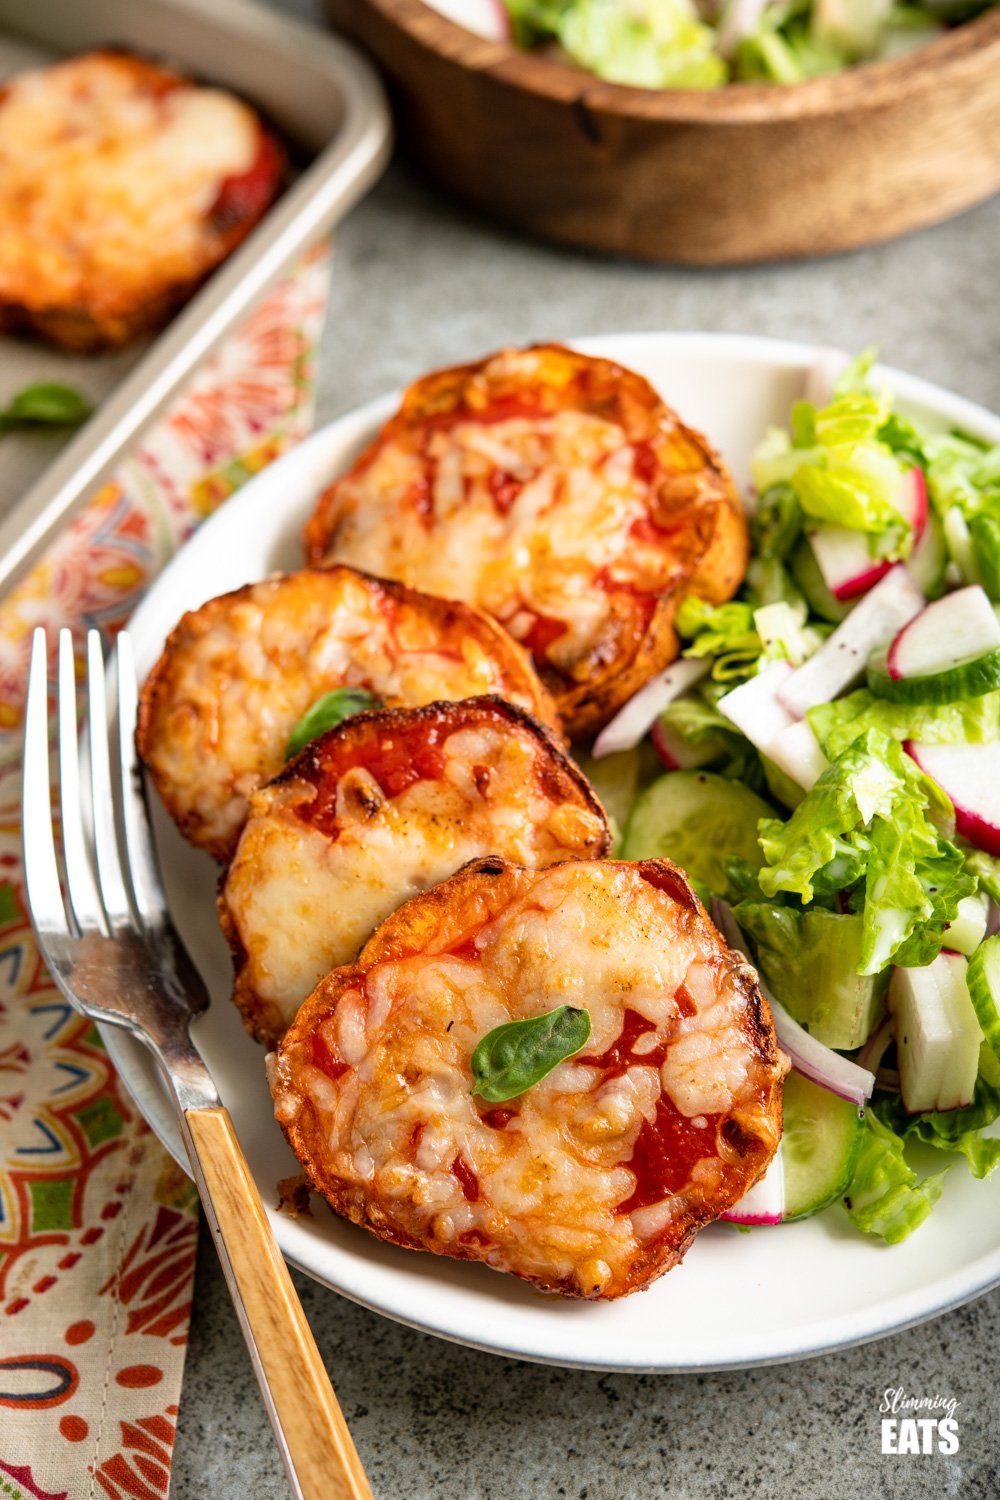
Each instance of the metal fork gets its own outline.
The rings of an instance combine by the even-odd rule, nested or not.
[[[130,638],[120,634],[116,650],[118,776],[113,776],[105,692],[106,668],[100,635],[91,630],[87,642],[89,799],[81,782],[74,657],[70,631],[60,632],[58,670],[58,729],[62,842],[67,894],[64,900],[55,843],[49,769],[48,661],[45,631],[38,629],[33,642],[25,730],[23,813],[25,878],[33,926],[48,967],[67,1000],[91,1019],[123,1027],[151,1048],[171,1096],[205,1212],[239,1319],[293,1494],[303,1500],[372,1500],[371,1490],[227,1112],[189,1033],[190,1021],[208,1007],[208,994],[172,923],[155,858],[133,737],[138,702]]]

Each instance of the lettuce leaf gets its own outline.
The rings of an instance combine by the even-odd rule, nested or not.
[[[773,486],[789,487],[805,517],[867,533],[873,555],[894,558],[908,555],[912,542],[912,529],[904,513],[904,477],[910,465],[879,437],[891,414],[891,398],[887,392],[877,395],[865,389],[842,389],[826,407],[818,409],[805,402],[797,402],[791,414],[791,431],[771,428],[755,452],[751,466],[753,481],[766,500]]]
[[[899,1099],[879,1100],[874,1107],[882,1122],[903,1140],[913,1139],[942,1152],[963,1155],[973,1176],[979,1179],[989,1176],[1000,1163],[1000,1138],[981,1134],[1000,1117],[1000,1086],[988,1078],[982,1069],[977,1080],[972,1103],[956,1110],[908,1115]]]
[[[993,901],[1000,903],[1000,860],[981,851],[965,848],[964,855],[966,872],[976,880],[979,888],[991,897]]]
[[[660,716],[660,723],[685,745],[706,755],[701,764],[728,778],[741,780],[756,792],[763,791],[765,785],[757,753],[751,744],[716,707],[697,694],[689,694],[675,700],[664,709]]]
[[[975,891],[975,879],[965,872],[963,853],[943,838],[929,814],[944,822],[952,815],[951,805],[937,786],[906,756],[899,742],[872,728],[842,751],[787,820],[762,819],[757,828],[766,863],[758,878],[762,893],[771,899],[783,890],[808,903],[817,895],[854,887],[863,877],[863,938],[859,974],[878,974],[894,958],[920,964],[929,962],[944,944],[944,928],[956,915],[958,901]]]
[[[906,1161],[903,1140],[870,1108],[865,1111],[865,1134],[855,1173],[844,1201],[849,1217],[862,1232],[878,1236],[891,1244],[899,1243],[923,1223],[940,1197],[948,1167],[918,1182],[916,1174]]]
[[[898,740],[914,739],[933,744],[986,743],[1000,739],[1000,690],[977,698],[939,706],[893,704],[877,697],[863,687],[833,702],[819,705],[808,711],[807,718],[827,758],[833,760],[856,739],[872,728]]]
[[[711,89],[726,83],[729,69],[715,50],[714,30],[701,22],[691,0],[632,0],[625,6],[618,0],[504,0],[513,20],[517,41],[526,46],[546,37],[554,38],[578,65],[609,81],[641,87]]]
[[[691,596],[683,601],[675,616],[675,626],[679,635],[689,642],[683,652],[684,657],[715,657],[712,667],[712,676],[717,681],[731,682],[753,675],[765,645],[755,627],[752,604],[734,600],[715,607],[701,599]]]
[[[741,901],[732,911],[737,922],[753,944],[755,962],[775,998],[820,1041],[829,1047],[851,1050],[862,1045],[868,1039],[881,1011],[886,978],[857,974],[864,932],[860,916],[829,911],[814,905],[805,909],[749,899]]]

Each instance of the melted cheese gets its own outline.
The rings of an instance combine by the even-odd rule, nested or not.
[[[612,609],[608,588],[594,586],[598,575],[637,592],[659,595],[671,586],[677,566],[668,549],[639,542],[630,529],[649,515],[649,485],[637,476],[634,453],[620,426],[589,413],[564,410],[549,417],[484,423],[464,419],[446,431],[432,431],[423,452],[407,441],[390,440],[377,450],[371,463],[339,484],[333,556],[356,566],[403,579],[437,594],[476,602],[521,636],[536,616],[558,620],[567,627],[546,650],[553,664],[567,669],[588,653]],[[434,522],[405,500],[430,473]],[[516,481],[515,499],[505,510],[495,499],[497,476]]]
[[[475,964],[444,953],[375,962],[318,1022],[318,1035],[352,1070],[334,1083],[298,1053],[293,1077],[287,1048],[275,1073],[276,1116],[291,1127],[308,1099],[323,1146],[323,1174],[337,1178],[351,1203],[359,1197],[398,1232],[445,1253],[459,1249],[462,1235],[475,1231],[473,1255],[545,1285],[573,1286],[581,1295],[617,1295],[634,1285],[639,1262],[659,1239],[659,1269],[667,1256],[663,1234],[715,1216],[743,1193],[703,1119],[704,1151],[692,1161],[686,1186],[634,1211],[622,1211],[637,1183],[630,1164],[642,1125],[656,1121],[660,1098],[668,1096],[688,1118],[709,1098],[713,1111],[738,1112],[742,1129],[758,1136],[761,1162],[774,1151],[778,1132],[772,1095],[781,1067],[755,1048],[751,1011],[756,1002],[705,920],[641,879],[633,866],[594,862],[562,865],[520,880],[520,893],[477,935]],[[563,1002],[587,1006],[593,1029],[586,1047],[512,1102],[514,1116],[498,1130],[471,1092],[469,1059],[480,1037],[501,1023],[547,1012]],[[660,1068],[638,1056],[621,1071],[586,1065],[618,1041],[629,1009],[648,1017],[664,1059]],[[479,1188],[470,1196],[453,1166],[459,1156]]]
[[[548,709],[536,679],[517,651],[491,623],[469,614],[443,625],[440,603],[414,594],[388,608],[380,586],[344,568],[328,572],[310,570],[267,581],[211,602],[180,623],[154,676],[152,716],[142,732],[141,751],[172,814],[194,841],[220,855],[231,851],[244,820],[249,793],[281,768],[288,736],[317,697],[341,685],[365,687],[387,706],[414,706],[495,692],[543,716]]]
[[[329,970],[352,961],[375,927],[406,900],[446,878],[471,859],[495,852],[531,868],[599,852],[605,832],[601,817],[578,795],[575,801],[553,802],[541,780],[553,757],[546,743],[528,727],[510,722],[490,723],[487,709],[482,727],[460,727],[443,742],[444,765],[440,778],[419,780],[391,799],[378,784],[377,766],[349,771],[338,782],[335,837],[307,823],[314,786],[302,777],[286,780],[253,795],[250,814],[220,896],[244,957],[237,980],[236,1001],[262,1034],[278,1036],[290,1025],[302,1000]]]
[[[205,242],[216,234],[206,220],[225,177],[243,175],[254,164],[260,141],[260,124],[253,111],[226,92],[184,85],[160,92],[151,80],[170,81],[171,74],[157,74],[147,64],[112,55],[94,55],[17,77],[0,104],[0,296],[30,307],[86,307],[96,295],[104,302],[129,301],[131,289],[185,282],[205,270]]]

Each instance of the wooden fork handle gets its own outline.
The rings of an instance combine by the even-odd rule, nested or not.
[[[193,1165],[206,1214],[238,1314],[294,1494],[305,1500],[373,1500],[370,1487],[291,1279],[274,1237],[227,1110],[216,1107],[185,1110]]]

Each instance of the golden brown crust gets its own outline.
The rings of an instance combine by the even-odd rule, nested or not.
[[[250,108],[220,91],[203,89],[169,68],[127,53],[108,50],[85,54],[11,80],[0,96],[0,331],[34,334],[82,354],[116,346],[163,324],[248,234],[278,194],[285,169],[285,151]]]
[[[682,872],[664,861],[564,865],[540,874],[486,857],[404,906],[385,922],[351,966],[331,972],[304,1003],[278,1054],[271,1076],[277,1119],[314,1186],[340,1215],[399,1246],[490,1263],[545,1289],[576,1297],[612,1299],[646,1286],[680,1261],[699,1229],[734,1205],[767,1168],[781,1132],[781,1084],[786,1067],[752,970],[719,939]],[[525,964],[526,984],[537,978],[531,934],[543,910],[558,924],[578,885],[593,889],[593,923],[605,921],[623,894],[644,909],[637,931],[652,920],[693,956],[675,998],[681,1009],[658,1023],[664,1052],[640,1043],[596,1041],[613,989],[599,995],[599,975],[585,990],[595,1035],[566,1068],[603,1070],[604,1086],[622,1072],[621,1051],[634,1045],[635,1089],[663,1055],[664,1092],[634,1145],[603,1161],[611,1176],[626,1166],[625,1185],[611,1194],[603,1231],[608,1248],[597,1257],[584,1232],[594,1195],[603,1194],[602,1178],[589,1171],[565,1198],[565,1182],[605,1137],[592,1128],[601,1113],[558,1114],[558,1092],[529,1113],[541,1083],[503,1109],[541,1132],[522,1148],[503,1134],[511,1125],[461,1103],[472,1083],[468,1069],[447,1050],[450,1038],[421,1028],[413,1045],[406,1045],[407,1014],[420,990],[422,965],[436,959],[447,984],[461,984],[456,961],[468,966],[467,990],[455,990],[446,1032],[465,1027],[467,997],[490,993],[490,956],[509,939]],[[692,1053],[677,1061],[700,1005],[724,1070],[741,1051],[746,1073],[726,1107],[704,1119],[681,1117],[671,1100],[688,1086]],[[447,1202],[449,1144],[445,1100],[462,1113],[453,1130],[464,1157],[460,1173],[475,1230],[457,1234]],[[402,1117],[393,1148],[386,1147],[395,1125],[385,1119],[430,1089],[425,1128],[434,1132],[430,1158],[408,1157],[405,1134],[413,1115]],[[536,1207],[533,1160],[543,1165],[564,1196],[555,1218]],[[340,1035],[355,1039],[359,1072],[338,1051]],[[636,1228],[632,1243],[612,1244],[624,1217]],[[589,932],[581,962],[602,949],[603,933]],[[535,994],[528,1013],[544,1012],[553,996]],[[363,1022],[371,993],[378,996],[378,1021]],[[543,1131],[546,1110],[563,1122],[554,1135]],[[573,1099],[585,1099],[579,1080],[564,1079]],[[488,1140],[475,1132],[483,1119],[496,1133]],[[552,1246],[579,1244],[566,1261]],[[581,1192],[577,1212],[564,1217],[575,1190]],[[714,1137],[716,1161],[701,1159]],[[516,981],[516,960],[503,985]],[[506,1145],[518,1155],[495,1156]],[[368,1091],[373,1108],[363,1116]],[[508,988],[506,1004],[518,1008]]]
[[[701,434],[686,426],[642,377],[608,360],[588,357],[559,345],[541,345],[429,374],[407,389],[399,410],[347,473],[324,492],[304,532],[309,559],[339,558],[404,578],[408,583],[462,596],[492,611],[533,653],[537,668],[554,697],[569,734],[576,740],[594,734],[643,683],[675,657],[679,646],[672,624],[680,599],[692,593],[718,604],[733,595],[742,578],[748,555],[747,525],[733,483],[720,458]],[[606,595],[608,610],[586,638],[565,651],[565,616],[528,601],[522,550],[541,558],[531,575],[532,601],[551,593],[550,581],[567,563],[557,536],[549,546],[533,547],[559,508],[531,507],[515,529],[525,548],[512,551],[503,576],[469,566],[459,549],[455,571],[444,574],[434,539],[446,542],[468,523],[468,503],[441,502],[434,488],[455,430],[524,418],[545,424],[567,412],[608,425],[619,432],[619,450],[634,463],[634,489],[618,543],[602,566],[582,549],[576,579],[591,599]],[[499,465],[484,480],[508,528],[517,514],[521,477],[505,472]],[[415,536],[430,539],[425,556],[398,533],[409,515]],[[372,507],[382,507],[382,530],[373,529],[368,518]],[[593,450],[594,429],[585,435],[581,452]],[[481,455],[477,452],[467,473],[479,474]]]
[[[497,692],[551,726],[559,726],[555,708],[521,647],[490,617],[468,605],[442,599],[338,565],[303,570],[245,586],[186,613],[172,631],[140,694],[136,746],[170,815],[187,839],[224,861],[232,855],[245,817],[247,796],[282,768],[287,738],[308,707],[324,693],[343,685],[363,687],[391,707]]]
[[[232,861],[220,882],[217,913],[235,961],[233,998],[252,1037],[271,1049],[278,1045],[298,1006],[324,972],[349,960],[390,912],[414,893],[450,876],[470,858],[496,851],[535,869],[563,860],[600,858],[610,853],[611,839],[604,811],[591,786],[548,729],[522,709],[494,695],[473,699],[357,714],[317,739],[251,798],[251,810]]]

